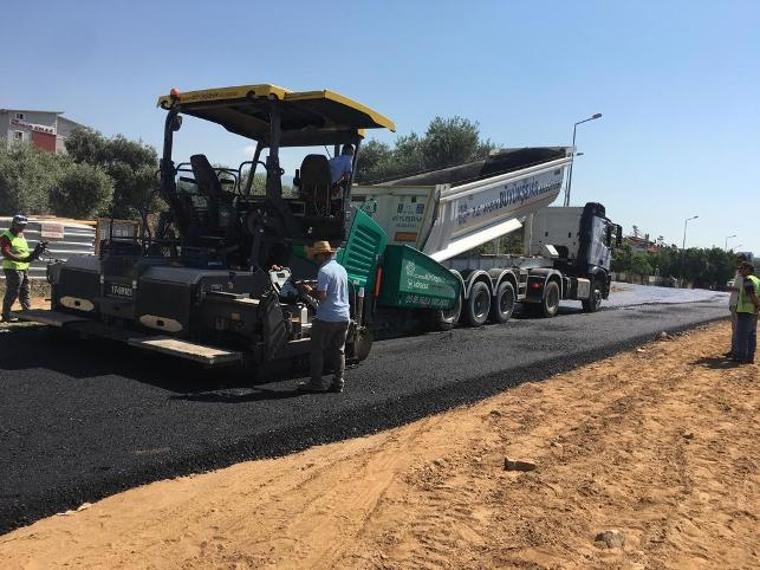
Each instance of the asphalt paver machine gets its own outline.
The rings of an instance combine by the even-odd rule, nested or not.
[[[160,195],[169,207],[140,239],[104,239],[96,256],[79,256],[48,266],[48,278],[52,286],[52,310],[28,312],[25,318],[79,332],[124,340],[132,345],[214,365],[242,362],[255,364],[307,353],[315,304],[298,292],[293,280],[315,280],[318,267],[307,257],[308,246],[321,239],[341,247],[338,260],[349,269],[352,319],[347,345],[347,356],[359,361],[367,356],[372,339],[364,318],[373,305],[365,300],[365,290],[371,295],[377,262],[386,244],[385,233],[367,216],[350,205],[351,179],[333,183],[327,149],[332,148],[336,156],[342,145],[353,145],[355,168],[365,129],[382,128],[396,130],[393,121],[361,104],[329,90],[296,92],[266,83],[181,93],[174,89],[157,103],[166,113],[160,171]],[[173,158],[174,141],[186,116],[208,121],[255,142],[252,160],[242,163],[237,171],[213,166],[204,154],[191,155],[189,162],[176,164]],[[296,147],[304,156],[299,169],[287,174],[280,164],[281,151],[293,153]],[[254,183],[257,173],[266,175],[265,190],[257,193]],[[282,192],[292,182],[292,192]]]

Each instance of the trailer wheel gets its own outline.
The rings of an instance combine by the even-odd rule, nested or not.
[[[541,304],[541,312],[544,317],[551,318],[557,314],[559,308],[560,298],[560,289],[556,281],[550,281],[545,285],[544,293]]]
[[[460,319],[462,308],[462,300],[460,296],[452,309],[436,311],[432,312],[432,325],[430,328],[435,331],[447,331],[452,329]]]
[[[590,298],[586,300],[582,300],[582,304],[584,312],[592,313],[597,311],[600,308],[602,300],[601,282],[596,278],[592,283],[591,290],[591,294]]]
[[[504,281],[499,286],[493,299],[490,311],[490,317],[493,322],[501,324],[507,322],[512,315],[515,305],[515,291],[512,283],[508,281]]]
[[[465,316],[467,323],[472,326],[481,326],[485,324],[489,316],[492,298],[490,290],[487,284],[481,281],[474,283],[470,291],[470,294],[466,301]]]

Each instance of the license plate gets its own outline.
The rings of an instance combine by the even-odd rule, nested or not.
[[[107,294],[110,296],[122,298],[127,298],[131,299],[133,296],[133,290],[129,285],[113,284],[108,284]]]

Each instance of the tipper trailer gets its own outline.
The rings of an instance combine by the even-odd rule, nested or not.
[[[52,310],[25,312],[24,318],[79,333],[121,340],[133,346],[194,360],[210,366],[236,363],[255,364],[307,355],[315,303],[294,286],[295,280],[314,281],[318,268],[307,256],[309,245],[323,239],[341,247],[336,257],[349,273],[351,316],[346,355],[358,362],[369,354],[374,330],[386,320],[401,329],[412,322],[439,329],[452,326],[460,317],[476,326],[490,318],[503,323],[515,301],[542,304],[548,317],[560,297],[582,299],[593,310],[607,293],[610,225],[600,206],[586,206],[578,226],[605,227],[607,262],[592,262],[583,244],[571,251],[569,244],[554,259],[527,257],[487,269],[459,267],[463,253],[520,227],[522,219],[542,210],[557,197],[568,161],[568,148],[526,149],[496,153],[482,161],[369,187],[354,187],[352,177],[334,184],[323,148],[351,144],[355,147],[353,173],[366,128],[396,129],[392,121],[363,105],[331,91],[295,92],[266,83],[183,93],[174,90],[157,103],[166,113],[159,190],[168,207],[151,232],[147,223],[140,239],[105,239],[97,256],[80,256],[49,264],[48,275],[52,290]],[[205,155],[193,155],[188,163],[175,164],[172,155],[174,137],[185,115],[217,123],[229,131],[256,141],[253,157],[235,170],[212,167]],[[280,150],[297,149],[305,155],[292,180],[293,190],[284,193]],[[260,167],[267,178],[263,195],[254,191],[252,180]]]
[[[564,170],[569,163],[571,149],[563,147],[539,147],[498,151],[479,161],[375,185],[353,187],[352,202],[375,219],[388,234],[390,244],[420,251],[450,270],[460,283],[461,291],[459,302],[450,309],[439,312],[437,323],[438,328],[449,328],[459,320],[477,326],[490,322],[503,323],[509,319],[516,303],[523,303],[545,317],[555,316],[561,299],[580,300],[586,312],[596,311],[609,294],[611,252],[621,239],[621,227],[608,220],[602,204],[590,203],[583,207],[549,208],[561,189]],[[479,255],[479,247],[524,227],[524,255]]]

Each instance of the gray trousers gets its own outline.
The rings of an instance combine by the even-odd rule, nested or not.
[[[325,360],[327,356],[328,362],[334,365],[334,382],[342,382],[345,369],[345,346],[349,322],[332,323],[315,319],[312,322],[310,352],[310,361],[311,383],[317,385],[324,386],[322,378]]]
[[[732,330],[731,341],[731,353],[736,356],[737,350],[736,333],[737,315],[736,311],[736,307],[731,307],[730,312],[731,310],[731,326]]]
[[[19,271],[12,269],[3,269],[5,276],[5,282],[6,290],[3,301],[2,308],[2,317],[9,318],[13,304],[15,303],[16,299],[20,299],[21,305],[23,310],[29,310],[31,306],[30,282],[28,276],[28,271]]]

